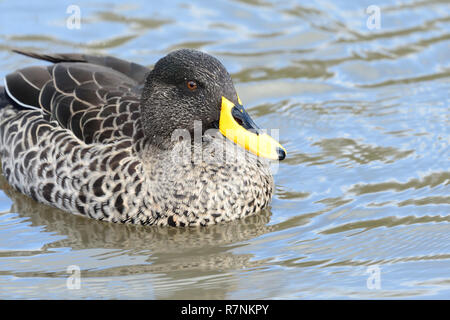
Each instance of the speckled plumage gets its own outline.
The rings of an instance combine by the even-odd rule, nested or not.
[[[0,88],[0,151],[3,173],[7,180],[14,188],[40,202],[51,205],[71,213],[83,215],[99,220],[149,225],[170,225],[174,226],[205,225],[232,220],[257,213],[268,205],[272,196],[273,180],[268,163],[232,143],[220,135],[204,135],[200,142],[183,141],[170,144],[165,148],[152,142],[152,136],[143,128],[146,127],[141,95],[149,77],[150,70],[142,66],[111,57],[97,57],[82,55],[41,55],[26,52],[30,56],[55,62],[47,67],[30,67],[19,70],[7,76],[5,89]],[[200,150],[211,159],[192,161],[175,156],[179,150],[186,148],[194,152]],[[224,149],[232,149],[232,159],[223,160]]]

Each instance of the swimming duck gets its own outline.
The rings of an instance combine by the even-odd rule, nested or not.
[[[212,56],[197,50],[181,49],[172,52],[159,60],[152,70],[144,66],[109,56],[103,57],[79,54],[44,54],[15,50],[19,54],[51,62],[49,66],[30,66],[6,75],[4,87],[0,87],[0,154],[3,174],[11,186],[37,201],[72,213],[106,221],[131,224],[181,226],[208,225],[252,215],[267,207],[272,197],[273,183],[269,160],[283,160],[287,152],[280,144],[257,127],[243,107],[230,76],[221,62]]]

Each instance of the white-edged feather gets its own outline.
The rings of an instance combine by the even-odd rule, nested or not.
[[[19,101],[18,99],[13,96],[9,90],[8,85],[6,79],[7,78],[4,78],[4,82],[5,90],[9,98],[10,98],[15,102],[20,105],[26,108],[37,110],[40,110],[41,108],[35,106],[29,105]]]

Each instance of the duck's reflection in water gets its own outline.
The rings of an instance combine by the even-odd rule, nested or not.
[[[2,175],[0,177],[0,188],[13,202],[10,211],[25,219],[23,223],[41,228],[41,232],[46,232],[62,236],[65,238],[44,244],[41,251],[34,253],[38,255],[51,253],[60,248],[71,249],[63,251],[71,262],[70,255],[75,252],[81,259],[79,263],[83,279],[109,280],[118,277],[127,277],[132,283],[138,278],[155,279],[154,290],[164,280],[165,290],[171,291],[163,294],[164,298],[189,298],[191,288],[181,284],[187,277],[195,283],[197,279],[215,279],[221,284],[213,287],[203,286],[203,290],[195,290],[196,298],[225,298],[230,290],[236,285],[237,281],[232,274],[234,270],[257,267],[267,263],[266,259],[258,260],[250,253],[237,253],[235,249],[246,245],[246,241],[270,232],[274,226],[268,225],[271,213],[268,209],[259,214],[241,220],[205,227],[176,228],[172,227],[149,227],[108,223],[70,214],[48,206],[40,204],[12,189]],[[99,263],[102,267],[92,269],[92,259],[107,259],[112,257],[123,260],[123,264],[105,267],[103,263]],[[61,265],[62,272],[46,272],[45,277],[67,277],[66,266]],[[89,268],[83,269],[83,256],[90,261]],[[38,276],[37,272],[33,272],[33,276]],[[140,262],[136,264],[136,256]],[[19,271],[15,276],[21,276]]]

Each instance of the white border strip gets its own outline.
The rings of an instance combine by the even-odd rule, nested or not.
[[[20,105],[26,108],[28,108],[36,110],[40,110],[42,108],[40,108],[26,104],[22,102],[21,102],[14,97],[10,92],[7,84],[6,77],[4,79],[4,84],[6,92],[9,98],[10,98],[15,102]]]

